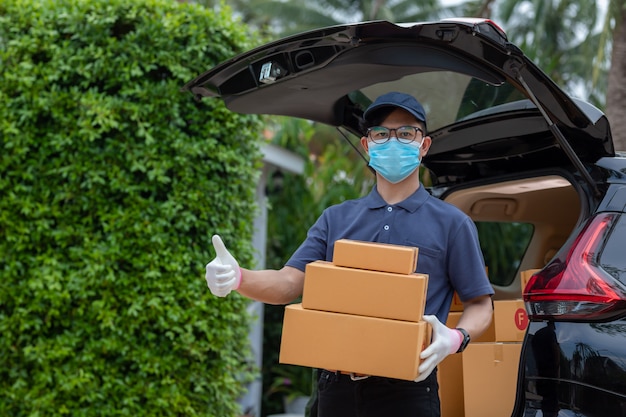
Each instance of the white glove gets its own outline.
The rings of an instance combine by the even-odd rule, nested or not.
[[[225,297],[233,290],[239,287],[241,280],[241,270],[236,260],[229,252],[226,248],[219,235],[212,236],[212,242],[216,252],[216,258],[206,265],[206,272],[205,277],[208,286],[212,294],[219,297]]]
[[[418,368],[419,375],[414,382],[419,382],[425,380],[432,372],[439,363],[447,356],[457,352],[462,342],[462,336],[458,330],[448,328],[438,320],[436,316],[432,315],[427,315],[422,318],[431,325],[433,330],[433,336],[431,344],[421,352],[420,357],[422,360]]]

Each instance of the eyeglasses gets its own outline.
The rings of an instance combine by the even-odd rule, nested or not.
[[[424,135],[424,132],[421,128],[413,126],[402,126],[395,129],[391,129],[383,126],[373,126],[367,130],[367,135],[374,143],[381,144],[387,142],[392,137],[391,132],[395,131],[397,140],[401,143],[407,144],[412,142],[417,139],[421,139]]]

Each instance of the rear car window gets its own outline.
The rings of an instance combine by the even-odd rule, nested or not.
[[[513,283],[523,257],[531,240],[534,231],[534,227],[531,223],[505,222],[489,222],[481,221],[475,223],[477,227],[481,246],[490,281],[492,284],[500,286],[507,286]]]
[[[434,71],[408,75],[392,82],[385,82],[372,85],[350,94],[353,101],[361,103],[364,109],[378,96],[389,91],[402,91],[413,95],[424,104],[427,116],[428,131],[433,131],[461,120],[465,120],[480,116],[496,106],[505,106],[526,98],[509,84],[497,85],[492,85],[472,77],[451,71]]]

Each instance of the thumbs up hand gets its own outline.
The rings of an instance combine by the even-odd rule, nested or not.
[[[238,288],[241,282],[241,271],[238,263],[226,248],[219,235],[212,236],[212,242],[216,252],[216,258],[206,265],[206,272],[205,277],[208,286],[212,294],[219,297],[225,297],[233,290]]]

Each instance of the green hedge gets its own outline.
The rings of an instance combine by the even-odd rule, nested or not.
[[[0,4],[0,338],[0,416],[236,416],[237,400],[252,372],[249,363],[247,300],[234,294],[223,300],[210,296],[204,280],[204,266],[214,255],[210,242],[211,234],[218,231],[243,265],[252,266],[251,241],[255,182],[260,160],[258,141],[260,126],[257,117],[236,115],[226,110],[220,100],[194,101],[190,94],[179,92],[182,85],[207,68],[247,48],[249,36],[228,10],[214,11],[170,0],[3,0]]]

